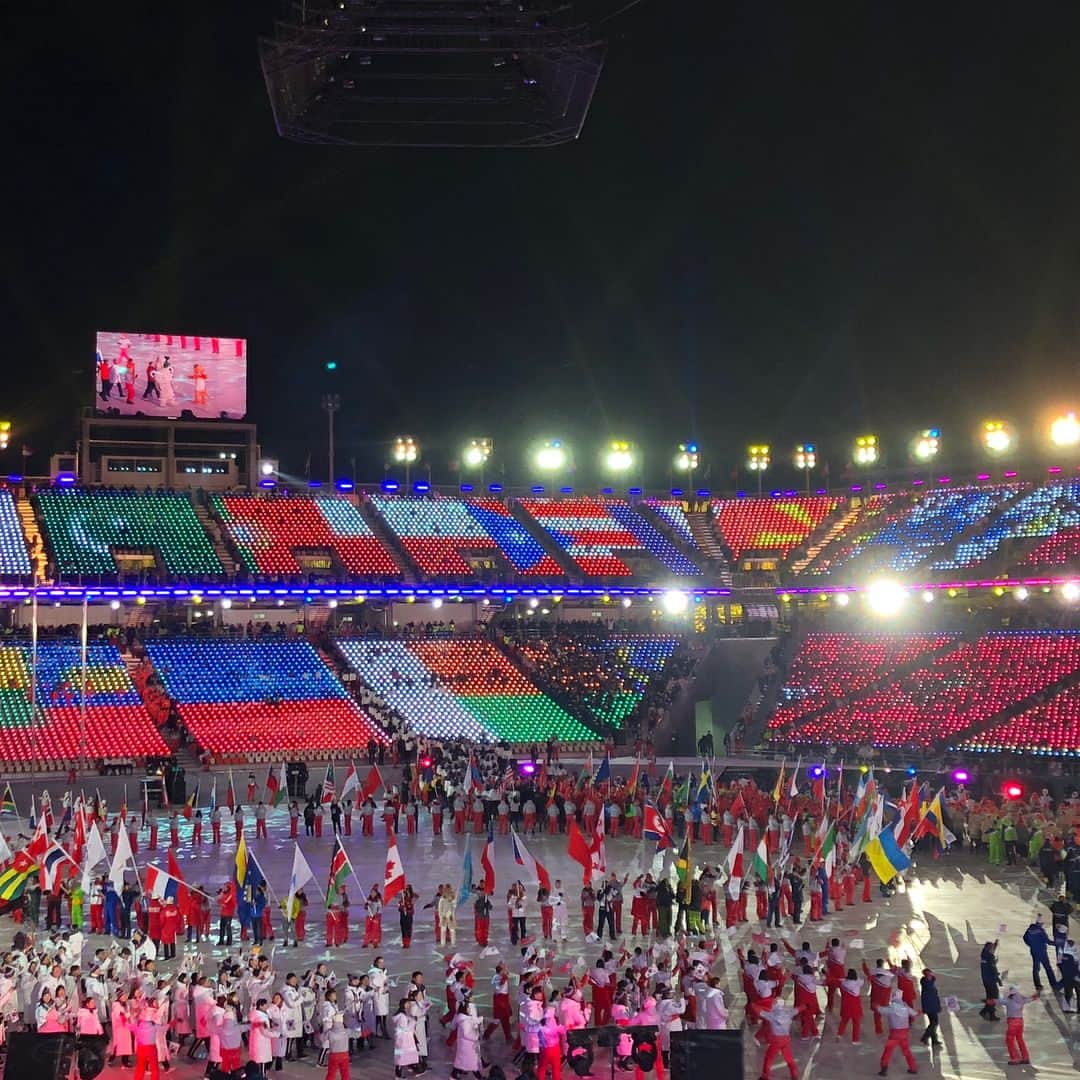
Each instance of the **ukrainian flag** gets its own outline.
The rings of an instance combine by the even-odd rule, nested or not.
[[[911,861],[903,852],[897,843],[895,835],[891,828],[885,828],[866,846],[865,853],[879,879],[884,883],[891,881],[895,876],[911,866]]]

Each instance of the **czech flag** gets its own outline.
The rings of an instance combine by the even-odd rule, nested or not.
[[[538,881],[539,885],[550,892],[551,884],[549,875],[544,865],[533,857],[517,834],[515,830],[511,830],[511,836],[515,863],[524,868],[529,879]]]

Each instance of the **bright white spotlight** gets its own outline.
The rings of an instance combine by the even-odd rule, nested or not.
[[[330,599],[327,606],[331,609],[336,609],[338,605],[338,601],[335,599]]]
[[[988,453],[995,455],[1003,454],[1010,450],[1013,444],[1013,435],[1007,423],[1000,420],[988,420],[983,423],[982,434],[982,440],[984,448]]]
[[[221,607],[226,610],[231,609],[232,605],[232,600],[227,597],[221,600]]]
[[[922,593],[922,598],[923,602],[928,604],[933,602],[935,598],[934,590],[926,589]]]
[[[274,475],[277,470],[277,463],[269,459],[260,461],[260,471],[263,477],[270,477]],[[223,453],[221,456],[226,457]]]
[[[685,613],[689,605],[689,598],[687,594],[679,590],[670,590],[664,594],[662,601],[664,610],[670,615],[680,615]]]
[[[624,597],[621,602],[624,608],[628,608],[632,605],[632,601],[630,597]]]
[[[1070,412],[1055,419],[1051,424],[1049,433],[1051,442],[1056,446],[1064,448],[1076,446],[1080,441],[1080,422],[1075,413]]]
[[[462,456],[465,466],[469,468],[478,468],[486,464],[492,452],[493,446],[492,440],[488,438],[474,439],[464,448]]]
[[[850,597],[848,593],[839,593],[834,595],[834,603],[840,607],[845,607],[849,605]]]
[[[534,597],[529,600],[528,604],[529,608],[535,610],[539,605],[539,600]]]
[[[1064,584],[1061,590],[1063,598],[1070,603],[1076,602],[1080,597],[1080,584],[1074,581],[1069,581]]]
[[[608,448],[605,459],[606,466],[609,471],[618,473],[628,471],[633,467],[634,459],[631,446],[627,441],[612,441]]]
[[[896,614],[902,607],[907,597],[906,589],[897,582],[889,580],[879,580],[869,586],[866,593],[868,603],[872,611],[876,614],[884,616],[891,616]]]
[[[938,428],[923,430],[913,441],[911,449],[913,458],[920,462],[928,462],[937,456],[940,448],[940,432]]]
[[[119,609],[121,605],[119,600],[114,599],[110,603],[110,608],[115,611]]]
[[[431,606],[435,609],[440,609],[443,605],[443,600],[440,598],[434,598],[431,603]]]
[[[1023,601],[1027,599],[1029,595],[1028,588],[1021,586],[1014,589],[1014,597],[1019,601]]]
[[[542,445],[535,454],[535,464],[538,469],[548,472],[556,472],[561,470],[565,467],[567,460],[566,451],[560,440],[553,440]]]

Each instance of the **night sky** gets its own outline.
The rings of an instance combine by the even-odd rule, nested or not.
[[[807,438],[839,465],[850,435],[874,429],[896,442],[911,429],[940,424],[948,447],[966,454],[974,423],[987,412],[1002,412],[1031,429],[1042,406],[1080,403],[1077,379],[1080,248],[1080,77],[1070,5],[896,7],[647,0],[608,27],[608,61],[580,141],[558,149],[507,151],[372,151],[295,145],[276,137],[258,62],[256,36],[271,30],[275,0],[231,0],[220,4],[21,5],[3,16],[8,197],[3,262],[8,370],[2,406],[44,471],[47,452],[72,446],[78,407],[89,402],[95,329],[246,335],[250,342],[249,416],[288,470],[325,469],[324,361],[337,360],[339,462],[355,455],[361,477],[380,478],[386,440],[403,431],[419,437],[439,481],[466,435],[491,435],[509,476],[523,476],[527,440],[552,433],[574,442],[583,483],[601,438],[619,435],[641,442],[660,481],[678,440],[698,438],[720,487],[749,440],[768,439],[780,450]]]

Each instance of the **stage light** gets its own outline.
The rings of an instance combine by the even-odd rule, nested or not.
[[[669,590],[664,594],[662,602],[664,610],[670,615],[680,615],[685,613],[688,607],[689,601],[686,593],[678,590]]]
[[[620,473],[629,471],[634,466],[634,456],[630,442],[615,440],[610,443],[606,451],[605,462],[607,469],[613,472]]]
[[[1022,798],[1024,790],[1022,785],[1015,781],[1008,781],[1003,786],[1003,793],[1005,798],[1009,800],[1017,800]]]
[[[899,612],[907,597],[906,589],[897,582],[889,580],[879,580],[872,583],[866,591],[867,602],[874,613],[886,617],[894,615]]]
[[[982,443],[985,451],[993,455],[1002,455],[1011,449],[1015,440],[1009,426],[1005,421],[997,420],[988,420],[983,423],[981,435]]]
[[[1069,581],[1062,585],[1061,591],[1063,598],[1070,603],[1076,602],[1080,597],[1080,584],[1074,581]]]
[[[462,452],[462,461],[467,468],[479,468],[486,464],[490,457],[493,449],[493,441],[489,438],[471,439]]]
[[[221,600],[221,607],[226,610],[231,609],[232,605],[232,600],[227,597]]]
[[[917,771],[915,767],[913,765],[907,769],[907,774],[913,777],[916,775]]]
[[[840,607],[845,607],[849,605],[850,597],[848,593],[839,593],[834,595],[833,599],[835,604]]]
[[[278,463],[270,459],[265,459],[260,462],[259,468],[262,477],[272,477],[278,470]]]
[[[398,436],[393,445],[392,454],[394,463],[410,465],[415,463],[419,456],[419,446],[412,436]]]
[[[957,784],[964,784],[968,783],[970,779],[970,775],[966,769],[958,768],[953,771],[952,776],[953,782]]]
[[[520,765],[519,770],[522,775],[527,776],[533,775],[536,771],[536,766],[531,762],[525,762]]]
[[[539,605],[539,600],[534,597],[529,600],[528,604],[529,608],[535,610]]]
[[[119,600],[114,599],[110,603],[110,608],[115,611],[119,609],[121,605]]]
[[[567,452],[561,440],[551,440],[542,444],[535,453],[534,462],[537,468],[546,472],[554,472],[561,471],[567,464]]]
[[[879,460],[879,446],[877,436],[872,434],[857,437],[854,444],[853,453],[853,461],[855,465],[864,467],[876,464]]]
[[[1080,443],[1080,422],[1074,412],[1069,412],[1057,418],[1051,423],[1049,432],[1050,440],[1055,446],[1063,448],[1073,447]]]
[[[677,471],[692,473],[699,466],[699,449],[696,443],[691,442],[679,445],[674,461],[674,466]]]
[[[632,599],[629,597],[624,597],[621,603],[624,608],[629,608],[632,603]]]
[[[925,429],[913,440],[911,448],[912,457],[919,462],[928,462],[937,456],[940,448],[940,432],[938,428]]]
[[[827,778],[828,774],[827,770],[822,766],[818,765],[810,766],[809,773],[810,778],[816,780],[824,777]]]
[[[1014,596],[1017,601],[1025,601],[1029,595],[1029,590],[1025,587],[1021,586],[1014,589]]]
[[[747,468],[752,471],[761,472],[769,468],[771,461],[770,445],[765,444],[760,444],[756,445],[749,445],[747,453]]]
[[[432,608],[436,609],[440,609],[443,605],[443,600],[440,598],[434,598],[431,602]]]
[[[795,468],[801,471],[810,471],[816,468],[816,448],[814,444],[807,443],[798,445],[795,449],[794,460]]]

